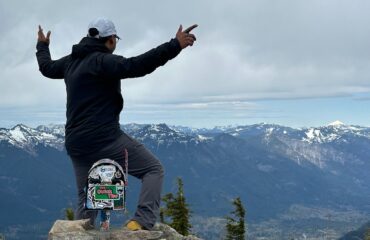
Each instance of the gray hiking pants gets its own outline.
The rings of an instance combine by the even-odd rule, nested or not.
[[[76,179],[78,194],[78,204],[76,214],[76,219],[85,219],[90,218],[91,224],[94,225],[98,211],[90,210],[85,210],[85,206],[84,206],[86,198],[85,188],[89,169],[97,161],[104,158],[108,158],[117,161],[124,169],[124,148],[126,148],[128,152],[128,174],[140,179],[142,182],[138,205],[133,219],[149,230],[153,227],[159,214],[160,199],[164,174],[164,170],[159,160],[139,142],[124,133],[122,136],[113,143],[105,147],[91,157],[81,158],[71,157],[74,169]]]

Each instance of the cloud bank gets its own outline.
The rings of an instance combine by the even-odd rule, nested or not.
[[[370,47],[370,33],[367,29],[369,18],[370,2],[356,0],[352,1],[322,0],[306,1],[269,1],[265,0],[243,1],[189,1],[180,3],[167,0],[161,1],[74,1],[38,1],[0,1],[0,30],[3,34],[0,40],[0,107],[64,107],[66,95],[63,80],[52,80],[44,78],[38,71],[35,55],[36,34],[38,24],[42,25],[44,29],[52,31],[50,50],[54,60],[70,53],[72,45],[78,42],[86,33],[89,21],[98,16],[107,16],[113,20],[122,39],[119,43],[115,53],[127,57],[138,55],[174,37],[180,23],[185,27],[195,23],[200,26],[194,30],[198,40],[195,45],[182,51],[179,56],[149,75],[142,78],[122,80],[122,90],[127,105],[138,111],[181,109],[190,110],[224,111],[235,110],[234,114],[253,113],[263,108],[258,102],[262,100],[297,99],[310,99],[330,97],[339,97],[370,93]]]

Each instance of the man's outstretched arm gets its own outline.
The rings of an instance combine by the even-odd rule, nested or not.
[[[102,74],[112,78],[118,79],[140,77],[150,73],[154,71],[158,67],[163,65],[169,60],[175,57],[179,54],[181,50],[189,46],[192,46],[196,40],[196,36],[189,32],[198,25],[194,25],[183,31],[181,24],[176,34],[176,38],[171,39],[170,41],[150,50],[150,51],[135,57],[128,58],[124,58],[121,56],[113,55],[109,54],[105,55],[102,61]]]
[[[52,60],[51,57],[49,49],[50,37],[51,33],[49,30],[45,38],[45,36],[41,27],[42,26],[39,26],[38,37],[38,41],[36,46],[37,50],[36,54],[40,72],[46,77],[54,79],[62,79],[64,78],[64,74],[65,64],[68,57],[68,56],[62,58],[58,60]]]

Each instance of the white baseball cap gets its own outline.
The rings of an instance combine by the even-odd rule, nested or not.
[[[92,28],[96,28],[98,31],[98,35],[94,36],[88,36],[97,38],[102,37],[106,37],[114,35],[119,39],[120,39],[117,35],[117,33],[114,25],[112,21],[108,19],[103,17],[99,17],[90,22],[89,27],[88,25],[88,30]]]

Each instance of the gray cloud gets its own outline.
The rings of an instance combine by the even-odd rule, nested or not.
[[[45,79],[38,71],[34,54],[36,37],[37,25],[42,23],[43,29],[52,31],[52,42],[50,46],[53,58],[59,58],[69,53],[72,45],[79,41],[85,33],[89,21],[96,16],[109,16],[114,22],[123,40],[119,44],[116,53],[127,57],[139,54],[168,40],[174,36],[180,23],[185,27],[196,22],[200,27],[194,31],[198,39],[195,46],[184,50],[178,57],[150,75],[140,79],[123,80],[122,85],[127,104],[155,104],[176,103],[182,105],[198,103],[227,109],[230,104],[217,105],[218,103],[247,102],[264,99],[287,99],[350,96],[357,93],[370,93],[369,51],[370,31],[366,31],[369,20],[370,2],[356,0],[352,1],[322,0],[310,1],[269,1],[265,0],[245,1],[196,1],[176,2],[167,0],[163,1],[112,1],[108,2],[96,1],[0,1],[0,30],[3,36],[0,40],[0,107],[9,106],[50,106],[63,107],[65,103],[65,90],[63,81]]]

